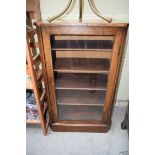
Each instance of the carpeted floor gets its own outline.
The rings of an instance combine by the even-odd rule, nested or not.
[[[125,114],[126,108],[125,106],[121,106],[119,107],[115,107],[112,119],[112,125],[110,131],[107,133],[91,133],[69,132],[49,132],[48,136],[43,136],[42,130],[38,127],[31,126],[27,126],[26,144],[27,151],[27,155],[128,155],[128,135],[127,130],[122,130],[121,127],[121,122],[123,121]]]

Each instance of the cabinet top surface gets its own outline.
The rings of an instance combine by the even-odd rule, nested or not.
[[[119,22],[106,23],[105,21],[101,20],[87,20],[80,22],[76,20],[58,20],[56,21],[51,22],[53,23],[45,22],[36,22],[35,25],[38,26],[44,27],[48,26],[46,27],[53,26],[99,26],[114,27],[128,27],[129,24],[126,22],[127,23],[123,22],[121,22],[117,23]]]

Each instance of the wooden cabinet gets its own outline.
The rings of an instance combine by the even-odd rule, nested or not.
[[[43,73],[46,78],[45,84],[48,92],[48,98],[50,105],[51,118],[50,123],[52,131],[73,131],[96,132],[106,132],[109,130],[111,123],[111,116],[114,103],[115,94],[121,61],[123,53],[128,25],[127,23],[113,23],[109,24],[103,23],[77,23],[73,22],[65,23],[51,23],[53,24],[39,22],[36,23],[42,59],[43,69]]]

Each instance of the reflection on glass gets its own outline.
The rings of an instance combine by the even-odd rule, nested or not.
[[[108,76],[111,64],[111,59],[112,51],[114,40],[114,36],[79,36],[57,35],[51,35],[50,42],[51,40],[51,47],[52,51],[51,54],[53,62],[53,66],[54,74],[56,96],[58,116],[58,120],[82,120],[80,121],[102,120],[103,110],[104,103],[106,94],[108,80]]]

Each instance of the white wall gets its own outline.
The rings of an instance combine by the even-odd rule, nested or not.
[[[96,6],[100,12],[107,16],[109,16],[113,18],[114,19],[119,19],[124,21],[128,21],[129,11],[128,4],[128,0],[94,0],[96,5]],[[46,20],[47,18],[47,17],[55,15],[60,12],[64,9],[69,0],[40,0],[42,18]],[[79,0],[74,0],[75,2],[73,8],[68,15],[64,17],[66,18],[78,18],[79,6]],[[88,1],[86,0],[84,0],[84,18],[92,18],[94,19],[99,17],[96,17],[89,7]]]
[[[108,16],[117,21],[128,22],[129,16],[129,9],[128,0],[94,0],[96,6],[100,12],[106,16]],[[129,73],[129,55],[128,42],[128,38],[127,41],[125,51],[125,55],[123,59],[123,61],[124,61],[121,75],[118,92],[117,97],[117,101],[128,100],[129,98]],[[46,21],[47,17],[55,15],[63,10],[66,5],[68,2],[68,0],[40,0],[40,5],[41,9],[42,19]],[[79,7],[79,0],[75,0],[74,6],[72,10],[64,16],[64,18],[71,19],[78,19]],[[94,13],[90,10],[89,5],[87,0],[84,0],[84,13],[83,18],[87,19],[91,18],[94,19],[98,19]]]

